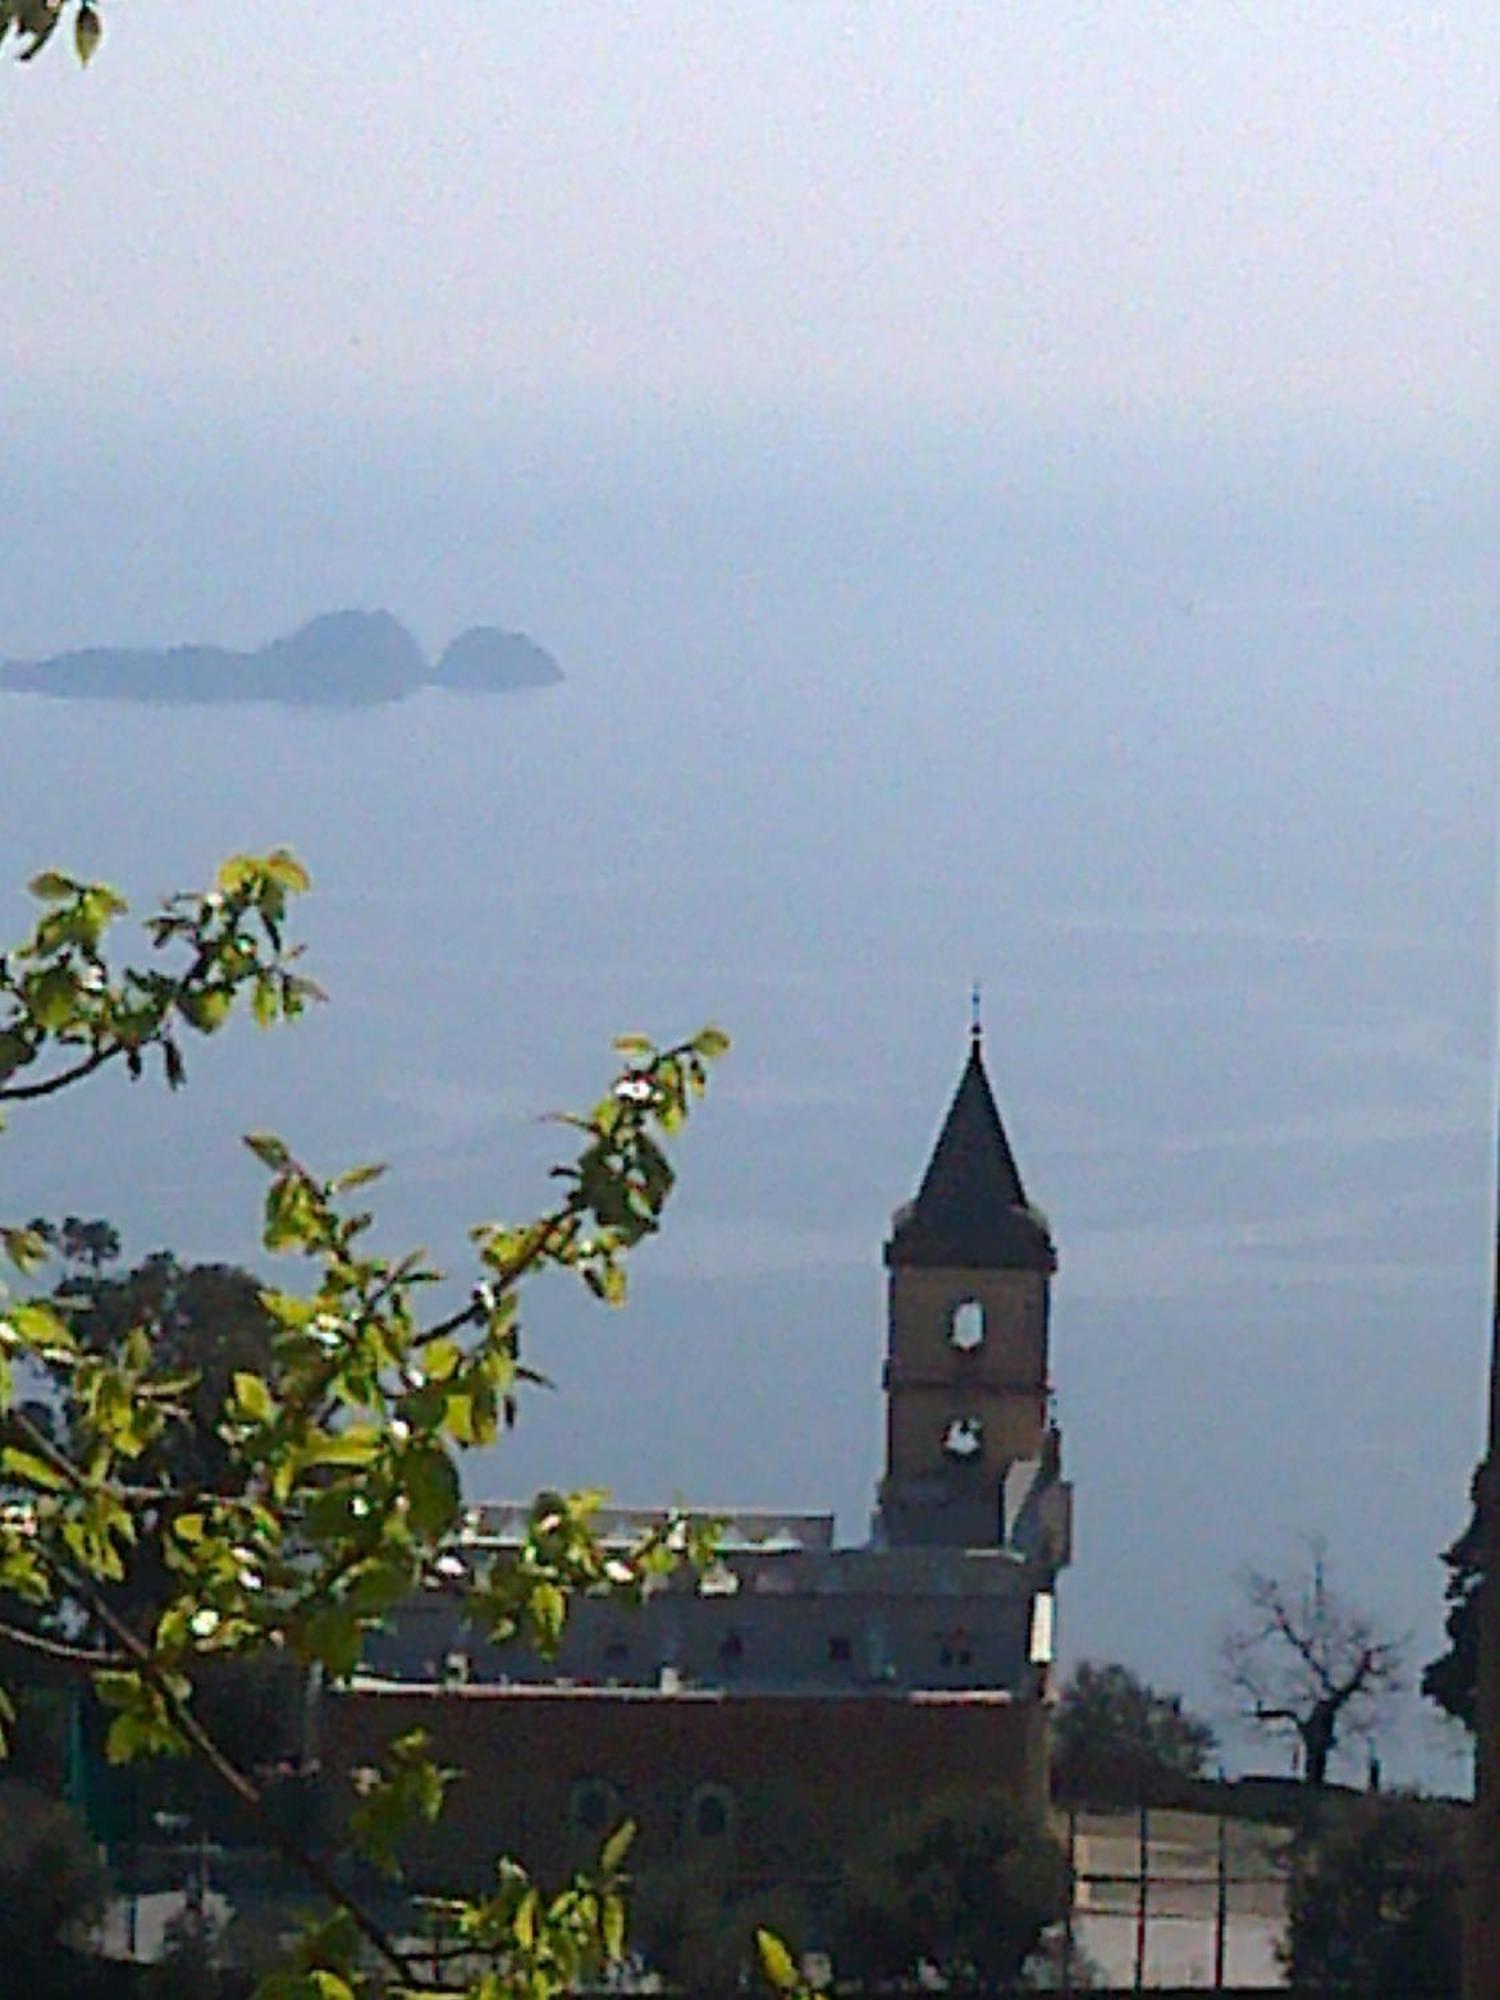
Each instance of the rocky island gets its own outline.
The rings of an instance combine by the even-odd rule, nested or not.
[[[501,693],[556,684],[565,677],[553,656],[526,635],[493,627],[471,627],[451,642],[433,668],[413,635],[388,611],[345,610],[316,616],[293,632],[250,652],[201,643],[154,649],[91,647],[35,660],[0,663],[0,692],[40,694],[74,700],[122,700],[151,703],[222,703],[260,701],[313,706],[365,705],[399,700],[429,685],[462,693]]]

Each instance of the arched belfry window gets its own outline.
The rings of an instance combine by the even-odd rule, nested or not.
[[[967,1299],[954,1306],[950,1314],[948,1334],[951,1345],[960,1352],[969,1353],[976,1351],[983,1343],[985,1335],[985,1318],[983,1306],[977,1300]]]
[[[981,1419],[976,1415],[955,1416],[947,1422],[942,1435],[942,1449],[949,1459],[960,1464],[972,1464],[980,1458],[983,1448],[983,1427]]]

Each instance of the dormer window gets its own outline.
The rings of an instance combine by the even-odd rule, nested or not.
[[[959,1353],[973,1353],[982,1346],[985,1335],[985,1319],[983,1307],[978,1300],[968,1299],[957,1304],[952,1310],[949,1321],[949,1342]]]
[[[939,1635],[939,1663],[942,1668],[951,1670],[973,1667],[973,1642],[970,1634],[961,1629]]]

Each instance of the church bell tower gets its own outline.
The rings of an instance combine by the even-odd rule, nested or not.
[[[886,1372],[887,1450],[878,1511],[878,1537],[888,1546],[994,1547],[1007,1541],[1006,1504],[1047,1461],[1056,1470],[1057,1438],[1049,1423],[1048,1319],[1050,1282],[1057,1260],[1047,1221],[1028,1201],[986,1072],[977,1009],[967,1062],[915,1200],[896,1211],[884,1255],[890,1276]]]

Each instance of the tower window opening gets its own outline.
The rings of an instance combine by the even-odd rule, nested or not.
[[[967,1668],[973,1666],[973,1647],[970,1635],[962,1629],[939,1636],[939,1663],[944,1668]]]
[[[952,1418],[947,1424],[942,1435],[942,1448],[950,1458],[960,1463],[971,1463],[977,1459],[983,1448],[983,1428],[980,1418],[971,1415]]]
[[[745,1650],[744,1640],[737,1632],[731,1632],[722,1641],[719,1648],[719,1656],[721,1661],[727,1664],[737,1663],[743,1658]]]
[[[830,1637],[828,1644],[828,1656],[831,1663],[849,1663],[853,1656],[853,1645],[850,1636],[842,1634],[837,1634]]]
[[[985,1335],[984,1309],[977,1300],[969,1299],[953,1307],[949,1323],[949,1339],[952,1346],[961,1353],[974,1353],[983,1343]]]

